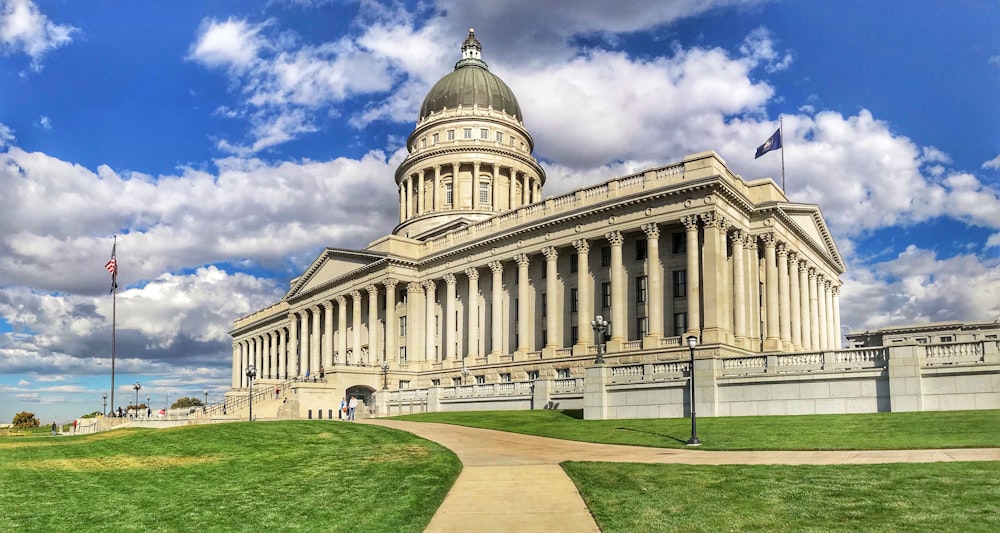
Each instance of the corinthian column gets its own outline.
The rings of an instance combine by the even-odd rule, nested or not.
[[[309,309],[303,309],[300,324],[300,357],[299,368],[303,375],[310,370],[309,368],[311,341],[309,334]]]
[[[425,310],[424,314],[425,336],[425,347],[424,358],[428,361],[438,361],[435,340],[436,335],[435,326],[436,283],[432,280],[428,280],[423,283],[425,290]]]
[[[374,284],[370,284],[365,287],[368,297],[368,321],[367,325],[368,339],[368,363],[377,365],[381,351],[379,347],[378,306],[378,287]]]
[[[833,347],[836,350],[842,349],[841,334],[841,325],[839,305],[839,286],[832,286],[832,298],[831,296],[832,305],[833,325],[836,336],[836,341]]]
[[[622,253],[623,237],[621,231],[610,231],[605,236],[611,246],[611,266],[610,277],[612,296],[612,305],[611,314],[612,322],[611,331],[612,335],[610,340],[621,342],[627,340],[627,332],[628,328],[626,320],[625,303],[625,291],[623,261]]]
[[[798,257],[797,253],[791,252],[788,257],[789,281],[789,292],[791,323],[791,350],[798,351],[802,351],[801,330],[801,300],[799,288]]]
[[[648,298],[649,303],[648,312],[649,322],[647,336],[658,338],[663,336],[663,300],[662,269],[658,244],[660,232],[659,226],[654,222],[641,226],[646,235],[647,249],[646,268],[648,283]]]
[[[418,319],[422,313],[420,306],[421,302],[419,296],[423,297],[424,289],[420,282],[414,281],[407,283],[407,359],[411,361],[417,361],[422,360],[423,356],[422,345],[420,342],[422,322]]]
[[[518,340],[517,351],[522,352],[530,351],[531,347],[529,336],[532,317],[528,303],[529,293],[529,270],[530,258],[525,254],[521,253],[514,256],[514,259],[518,266],[518,315],[517,319],[518,331]]]
[[[680,221],[684,224],[686,231],[686,267],[687,285],[688,330],[684,336],[695,336],[700,338],[701,319],[700,312],[700,289],[698,227],[698,219],[696,215],[682,216]]]
[[[289,368],[287,370],[287,374],[290,379],[299,375],[299,366],[298,329],[299,331],[298,322],[299,318],[297,313],[293,312],[289,314],[289,324],[288,328],[289,334],[288,361]]]
[[[591,283],[589,267],[589,255],[590,243],[585,239],[579,239],[572,242],[577,252],[577,321],[578,339],[576,344],[579,348],[574,351],[574,355],[582,354],[584,349],[592,343],[592,331],[590,322],[595,315],[593,308],[594,302],[591,290]]]
[[[807,263],[804,259],[800,259],[798,266],[800,294],[801,338],[801,345],[803,349],[807,351],[815,349],[812,341],[810,307],[810,293],[809,268]]]
[[[334,336],[333,319],[333,303],[329,300],[322,303],[324,314],[324,328],[322,358],[322,367],[331,367],[334,365],[333,340]]]
[[[444,359],[455,360],[455,312],[456,288],[456,279],[454,274],[448,273],[443,276],[446,285],[445,308],[441,322],[441,326],[443,330],[442,336],[444,345],[443,354]]]
[[[561,339],[558,329],[558,314],[562,309],[558,306],[557,289],[557,267],[558,251],[553,247],[546,247],[541,250],[546,260],[546,324],[547,338],[546,347],[554,349],[562,346]]]
[[[345,296],[341,295],[336,297],[338,312],[337,343],[339,356],[338,354],[336,364],[347,364],[347,302]]]
[[[317,305],[310,308],[312,315],[312,331],[310,337],[310,369],[313,374],[317,374],[320,367],[320,338],[321,334],[320,319],[320,306]]]
[[[776,256],[775,249],[776,241],[774,233],[761,234],[765,249],[765,273],[766,279],[765,283],[766,295],[766,334],[764,346],[765,351],[776,351],[781,350],[781,345],[779,323],[779,287]]]
[[[737,345],[745,348],[747,344],[746,339],[747,332],[746,303],[746,276],[744,244],[746,238],[744,232],[737,230],[729,235],[733,247],[733,251],[734,321],[734,335]]]
[[[491,304],[491,346],[490,355],[499,355],[503,353],[503,308],[502,304],[503,292],[503,279],[502,281],[503,267],[501,261],[492,261],[487,264],[492,271]]]
[[[811,349],[818,351],[822,350],[819,331],[820,327],[819,319],[818,300],[817,273],[816,269],[811,267],[808,272],[809,299],[810,327],[810,337]]]
[[[817,292],[818,325],[819,343],[819,347],[822,351],[828,349],[828,323],[826,309],[826,295],[825,288],[826,282],[822,274],[818,274],[816,282]]]
[[[286,328],[282,327],[279,330],[278,362],[277,370],[279,379],[288,379],[287,366],[287,348],[288,344],[287,339],[287,332]]]
[[[386,291],[385,332],[385,348],[383,360],[399,362],[397,350],[397,342],[399,334],[397,329],[396,310],[396,288],[398,284],[398,280],[391,278],[386,278],[383,282]]]
[[[478,308],[479,296],[479,271],[474,267],[465,268],[465,273],[468,279],[468,316],[467,320],[468,344],[467,355],[474,357],[478,355],[479,345],[479,327],[478,320],[479,312]]]
[[[780,336],[782,343],[782,348],[785,352],[789,350],[791,341],[790,308],[789,274],[788,265],[788,251],[786,245],[783,243],[777,246],[778,287],[779,297],[779,314]]]

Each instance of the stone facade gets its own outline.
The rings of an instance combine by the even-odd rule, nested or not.
[[[286,384],[301,417],[352,390],[366,395],[381,388],[433,390],[469,381],[476,386],[504,386],[550,379],[556,396],[560,381],[589,378],[597,347],[591,321],[599,314],[611,321],[605,347],[610,364],[668,364],[687,353],[681,339],[693,335],[699,339],[699,353],[741,356],[834,350],[840,348],[839,277],[846,269],[817,205],[790,202],[772,179],[744,180],[714,151],[688,155],[678,162],[606,181],[556,197],[543,198],[544,171],[532,154],[533,144],[510,89],[488,70],[471,31],[455,70],[430,92],[407,144],[409,153],[394,176],[400,199],[398,226],[363,250],[325,249],[278,303],[236,320],[232,332],[232,396],[247,390],[246,366],[254,365],[261,385]],[[683,391],[644,394],[651,407],[641,412],[680,415],[684,409],[651,406],[676,404]],[[583,395],[563,390],[565,404],[583,400]],[[469,404],[441,396],[438,405]],[[519,408],[541,408],[533,402],[512,401]]]

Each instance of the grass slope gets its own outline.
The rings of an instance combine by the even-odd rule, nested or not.
[[[18,438],[0,439],[0,531],[409,531],[422,532],[462,468],[457,456],[438,445],[401,432],[369,425],[308,421],[236,423],[153,430],[122,430],[80,437]]]
[[[699,438],[704,443],[701,449],[718,450],[838,450],[1000,447],[1000,410],[972,411],[742,417],[702,417],[697,420]],[[537,410],[533,411],[509,411],[430,413],[397,417],[406,420],[447,423],[578,441],[683,449],[690,435],[690,419],[583,420],[580,411]]]

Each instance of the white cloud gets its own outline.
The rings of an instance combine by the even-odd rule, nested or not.
[[[787,52],[783,53],[778,52],[774,47],[774,43],[769,32],[766,28],[761,27],[752,31],[745,39],[743,43],[740,47],[740,52],[755,63],[764,65],[766,71],[771,73],[786,70],[792,62],[792,58],[791,54]]]
[[[49,130],[52,128],[51,121],[48,116],[41,116],[39,122],[39,126],[40,126],[44,129]]]
[[[1000,233],[994,233],[989,236],[985,244],[985,248],[1000,247]]]
[[[9,127],[2,123],[0,123],[0,148],[7,146],[15,141],[14,131]]]
[[[0,0],[0,49],[8,53],[22,53],[31,57],[31,69],[37,72],[42,69],[42,58],[50,51],[66,45],[72,42],[72,34],[79,30],[71,25],[62,25],[54,23],[43,14],[31,0]]]
[[[981,168],[984,169],[1000,170],[1000,154],[998,156],[990,160],[983,163]]]
[[[210,19],[203,21],[196,40],[191,46],[187,59],[198,62],[210,67],[220,67],[240,71],[248,68],[257,62],[259,50],[269,44],[259,34],[268,24],[251,24],[244,20],[230,18],[225,21]]]

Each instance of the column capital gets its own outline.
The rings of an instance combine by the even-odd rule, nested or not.
[[[414,294],[423,293],[424,289],[421,282],[412,281],[407,283],[407,293]]]
[[[479,270],[475,267],[469,267],[464,270],[464,272],[470,280],[478,280],[479,276]]]
[[[338,306],[343,307],[346,305],[346,296],[344,295],[338,295],[335,299],[338,305]]]
[[[835,285],[831,287],[831,291],[834,296],[838,296],[840,292],[840,286]]]
[[[370,295],[377,295],[378,293],[378,287],[376,284],[372,283],[367,285],[366,285],[364,289]]]
[[[619,230],[615,230],[608,232],[605,236],[606,238],[612,246],[622,246],[624,239],[623,235]]]
[[[708,211],[699,215],[706,228],[725,229],[727,224],[727,219],[715,211]]]
[[[768,247],[773,247],[777,244],[777,240],[776,236],[773,232],[764,233],[759,235],[759,237],[764,244],[765,248]]]
[[[436,288],[436,284],[437,283],[432,280],[425,280],[425,281],[421,283],[425,290],[429,291],[437,289]]]
[[[387,291],[393,291],[398,286],[399,280],[392,278],[385,278],[383,281],[383,285],[385,286]]]
[[[687,230],[697,229],[699,220],[698,215],[686,215],[681,217],[680,220]]]
[[[787,257],[788,253],[788,251],[787,247],[785,243],[778,243],[776,246],[776,252],[779,257]]]
[[[495,261],[489,261],[488,265],[492,272],[497,273],[503,273],[503,265],[501,261]]]
[[[361,300],[361,294],[359,290],[354,290],[350,292],[350,295],[355,303]]]
[[[815,267],[809,267],[808,270],[808,276],[810,280],[814,280],[820,277],[820,275]]]
[[[660,233],[660,229],[658,223],[648,223],[641,226],[641,228],[649,239],[655,239],[659,237]]]
[[[448,286],[454,286],[456,283],[456,279],[454,274],[450,273],[447,273],[443,275],[443,279]]]
[[[518,264],[519,267],[528,266],[530,262],[528,255],[523,253],[519,253],[513,257],[514,261]]]
[[[554,261],[558,259],[558,253],[555,247],[550,246],[548,247],[544,247],[541,251],[547,261]]]
[[[325,310],[330,311],[333,307],[333,302],[329,300],[322,302],[322,306]]]
[[[809,267],[808,263],[805,259],[801,257],[801,253],[800,256],[798,260],[798,267],[800,272],[808,273],[810,267]]]
[[[797,266],[799,253],[794,251],[788,251],[788,259],[790,268],[795,268],[795,264]]]
[[[584,254],[588,252],[590,248],[589,240],[584,239],[573,240],[572,244],[575,248],[579,254]]]
[[[833,286],[833,284],[831,280],[827,279],[823,281],[824,288],[828,290],[830,290]]]
[[[746,233],[745,232],[744,247],[747,251],[758,250],[758,239],[757,235]]]
[[[734,246],[744,247],[745,242],[747,235],[743,230],[737,228],[728,234],[730,240]]]

